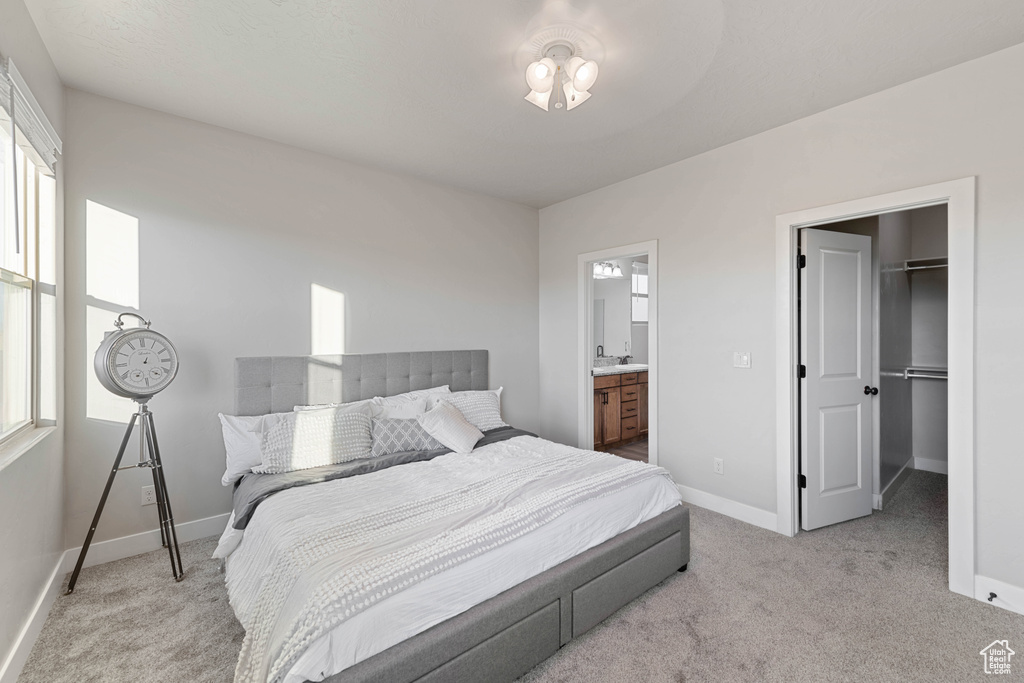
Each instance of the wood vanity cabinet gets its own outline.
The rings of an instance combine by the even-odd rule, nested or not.
[[[638,424],[640,437],[648,434],[648,372],[640,372],[638,378]]]
[[[594,427],[595,431],[594,440],[595,447],[611,445],[621,440],[621,407],[619,379],[618,374],[594,378]]]
[[[594,377],[594,449],[601,449],[637,440],[648,432],[647,399],[647,372],[600,376]]]

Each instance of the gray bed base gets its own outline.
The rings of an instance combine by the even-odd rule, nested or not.
[[[680,505],[486,601],[341,672],[324,680],[330,683],[412,683],[499,683],[516,679],[553,654],[573,638],[583,634],[652,587],[685,568],[690,558],[689,510]],[[488,388],[488,352],[479,350],[324,356],[236,358],[235,414],[250,415],[290,411],[294,405],[351,401],[449,384],[453,391]]]

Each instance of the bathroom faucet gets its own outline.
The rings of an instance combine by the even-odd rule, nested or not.
[[[619,364],[624,365],[628,364],[627,362],[628,360],[633,358],[634,357],[628,354],[627,355],[620,357],[619,358]]]

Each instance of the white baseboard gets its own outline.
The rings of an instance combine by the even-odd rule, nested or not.
[[[913,457],[913,469],[948,475],[948,461]]]
[[[62,562],[65,552],[57,560],[46,585],[38,597],[23,627],[14,642],[11,651],[0,668],[0,683],[16,683],[19,676],[43,627],[49,612],[61,588],[65,574],[62,570]]]
[[[897,476],[885,487],[881,494],[873,494],[873,510],[883,510],[885,506],[890,502],[892,498],[905,482],[913,469],[918,469],[913,467],[913,457],[904,464]]]
[[[49,611],[58,595],[68,572],[72,571],[78,558],[81,547],[65,550],[58,560],[45,587],[36,602],[10,653],[0,669],[0,683],[15,683],[47,618]],[[159,528],[151,531],[91,544],[83,567],[89,567],[129,557],[161,548]],[[224,514],[175,525],[177,540],[181,543],[223,533],[230,514]]]
[[[684,501],[734,518],[747,523],[773,531],[777,531],[777,514],[712,494],[682,485],[677,485]]]
[[[979,575],[975,575],[975,598],[980,601],[987,602],[991,592],[998,596],[992,600],[990,604],[1024,615],[1024,587],[1015,586],[1007,583]]]
[[[159,529],[154,530],[91,544],[83,567],[89,567],[156,550],[162,547]],[[221,534],[226,526],[229,513],[175,525],[177,538],[180,543]],[[78,559],[81,547],[67,549],[64,555],[64,573],[72,571]]]

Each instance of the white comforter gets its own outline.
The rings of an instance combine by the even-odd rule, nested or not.
[[[259,506],[236,549],[227,558],[227,580],[230,602],[247,633],[235,681],[282,680],[287,683],[323,679],[461,612],[680,503],[680,495],[664,470],[529,437],[520,437],[480,448],[468,455],[452,454],[359,476],[283,491]],[[468,524],[487,530],[488,542],[453,542],[448,559],[433,566],[410,549],[431,546],[431,558]],[[406,557],[417,569],[404,573],[395,557]],[[220,553],[230,552],[232,534],[226,533]],[[364,581],[352,577],[372,568]],[[328,582],[336,589],[324,592]]]

